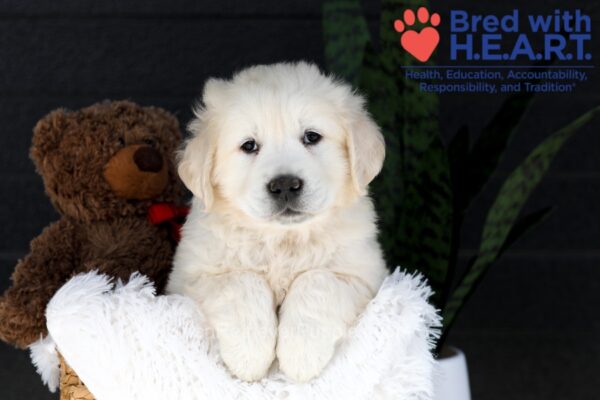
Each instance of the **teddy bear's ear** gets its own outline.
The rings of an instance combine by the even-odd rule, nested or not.
[[[68,111],[64,109],[57,109],[44,117],[35,125],[33,132],[34,132],[30,152],[30,156],[39,171],[43,171],[48,156],[54,152],[58,148],[64,132],[67,126]]]
[[[160,115],[163,120],[165,125],[167,129],[171,134],[174,139],[178,142],[182,139],[182,136],[179,122],[176,116],[167,111],[163,109],[157,109],[160,110]]]

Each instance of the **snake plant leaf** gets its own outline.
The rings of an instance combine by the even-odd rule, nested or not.
[[[441,290],[439,301],[436,305],[439,309],[443,308],[448,299],[455,276],[458,260],[458,253],[460,246],[460,237],[464,215],[464,211],[457,202],[460,198],[460,194],[465,190],[461,185],[465,183],[465,179],[460,179],[467,174],[467,160],[469,153],[469,146],[470,140],[468,125],[463,125],[453,137],[447,147],[447,151],[450,165],[451,184],[451,188],[453,195],[453,215],[450,248],[450,257],[447,264],[446,278]]]
[[[434,354],[439,355],[446,342],[449,333],[456,319],[454,319],[448,324],[443,318],[442,323],[442,331],[440,337],[436,343]],[[469,271],[477,260],[477,256],[471,256],[467,262],[465,268],[465,274]],[[474,291],[471,291],[460,305],[460,306],[456,311],[456,315],[460,312]],[[482,279],[485,274],[483,274],[473,286],[476,287]],[[445,309],[446,305],[441,308],[442,316]]]
[[[403,122],[402,108],[401,104],[404,82],[399,76],[400,72],[394,73],[385,70],[381,63],[380,51],[374,47],[373,43],[369,42],[366,46],[364,59],[359,80],[359,90],[366,95],[369,112],[381,128],[386,144],[386,156],[382,170],[378,177],[371,183],[370,190],[373,196],[379,218],[380,240],[388,265],[399,265],[399,260],[395,253],[397,244],[399,240],[397,229],[400,223],[400,203],[404,189],[402,177],[403,144],[401,127]],[[401,65],[405,58],[398,50],[394,55],[399,58],[394,62],[397,66]]]
[[[474,144],[469,156],[468,167],[465,174],[461,175],[465,182],[459,182],[461,189],[458,193],[457,204],[463,211],[468,207],[475,196],[480,192],[499,163],[508,144],[516,132],[518,125],[533,99],[535,92],[520,91],[508,97],[497,112],[483,129]],[[527,82],[534,83],[539,83],[539,79],[532,80],[528,78]],[[542,66],[539,62],[534,67]],[[542,68],[535,71],[546,71]]]
[[[323,28],[325,48],[325,59],[328,70],[357,86],[359,75],[364,56],[365,45],[369,40],[369,35],[367,23],[362,13],[361,5],[358,0],[336,0],[326,2],[323,6]]]
[[[380,232],[379,239],[384,251],[388,265],[398,265],[399,261],[395,253],[397,244],[399,240],[397,229],[400,223],[400,203],[404,189],[402,177],[403,148],[401,130],[398,124],[402,117],[397,115],[396,110],[400,110],[401,88],[397,87],[396,77],[382,72],[378,55],[372,44],[368,43],[365,50],[365,58],[360,78],[360,91],[367,95],[369,111],[381,128],[386,144],[386,156],[382,170],[378,177],[371,183],[370,188],[375,204],[379,218],[379,226]]]
[[[468,190],[465,186],[469,182],[465,178],[468,174],[468,162],[470,142],[469,130],[467,125],[463,125],[454,136],[448,145],[448,155],[451,168],[452,182],[452,189],[455,194],[455,202],[461,200],[461,194]],[[454,211],[460,212],[465,210],[458,204]]]
[[[433,303],[437,305],[441,298],[443,286],[446,280],[451,249],[452,219],[452,193],[450,189],[450,180],[448,162],[445,150],[439,138],[431,141],[426,149],[412,148],[411,153],[405,154],[404,171],[405,169],[404,190],[400,204],[400,223],[397,228],[398,236],[395,252],[399,265],[417,269],[426,275],[435,292],[432,298]]]
[[[432,302],[437,303],[447,273],[450,254],[452,207],[452,195],[450,181],[450,170],[447,152],[441,140],[438,122],[438,99],[437,94],[422,92],[415,81],[405,78],[403,69],[417,62],[414,58],[401,49],[399,42],[400,36],[393,28],[395,20],[401,17],[406,9],[414,10],[423,5],[423,1],[411,0],[382,0],[382,7],[379,47],[367,46],[360,87],[368,95],[370,111],[382,128],[386,140],[387,154],[381,177],[373,183],[372,189],[380,218],[381,240],[389,263],[420,271],[427,277],[435,292]]]
[[[549,206],[519,218],[519,219],[512,227],[502,247],[497,254],[494,260],[491,264],[497,261],[507,249],[511,247],[514,243],[543,223],[553,212],[555,207]],[[456,312],[458,314],[475,291],[489,270],[488,267],[478,278],[473,284],[470,291],[465,297]],[[439,351],[442,347],[453,323],[457,320],[454,318],[451,322],[445,323],[442,335],[437,345]],[[468,260],[465,270],[465,274],[461,280],[468,274],[470,269],[474,264],[478,257],[474,256]]]
[[[469,130],[467,125],[462,125],[460,128],[451,140],[448,146],[449,157],[451,164],[455,164],[465,160],[468,155],[470,146],[469,141]]]
[[[509,232],[496,258],[497,259],[518,240],[546,220],[554,211],[556,207],[552,206],[548,206],[519,218],[519,219],[513,226]]]
[[[482,237],[477,259],[459,283],[443,311],[444,329],[448,329],[453,323],[458,312],[471,294],[481,278],[490,266],[506,248],[505,244],[521,210],[530,195],[546,173],[556,155],[570,137],[581,127],[587,123],[600,112],[600,105],[584,114],[546,139],[532,151],[529,155],[509,176],[502,186],[496,199],[489,210],[483,230]]]

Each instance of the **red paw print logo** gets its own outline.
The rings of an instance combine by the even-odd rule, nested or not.
[[[398,19],[394,21],[394,28],[397,32],[402,33],[400,40],[401,45],[404,49],[418,60],[425,63],[428,60],[438,44],[440,39],[439,34],[436,28],[440,23],[440,16],[437,12],[430,16],[429,11],[424,6],[417,9],[417,15],[411,10],[405,10],[403,16],[403,20]],[[419,32],[411,28],[415,23],[416,17],[421,24],[429,24],[432,26],[426,26]]]

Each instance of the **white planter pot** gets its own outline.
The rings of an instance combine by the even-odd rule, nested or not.
[[[435,389],[434,400],[471,400],[469,381],[466,359],[464,353],[458,349],[453,347],[447,347],[442,350],[439,360],[438,369],[435,377],[434,386]]]

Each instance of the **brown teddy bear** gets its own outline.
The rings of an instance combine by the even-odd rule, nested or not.
[[[180,200],[183,192],[171,157],[182,139],[178,123],[174,116],[163,109],[152,107],[143,107],[128,101],[105,101],[77,111],[56,110],[44,117],[35,127],[30,156],[43,179],[46,192],[62,217],[44,229],[42,233],[32,241],[30,254],[18,262],[12,277],[12,285],[0,298],[0,339],[23,349],[46,334],[45,309],[51,297],[72,275],[96,269],[117,278],[127,279],[136,270],[153,279],[159,292],[164,287],[170,268],[175,245],[176,225],[173,219],[186,213],[173,205]]]

